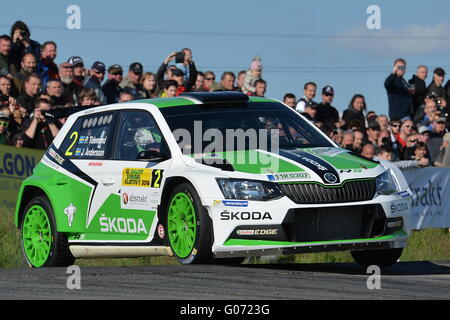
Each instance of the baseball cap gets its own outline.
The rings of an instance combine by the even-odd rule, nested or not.
[[[444,117],[436,117],[431,121],[438,122],[446,122],[446,118]]]
[[[1,112],[0,113],[0,119],[3,120],[9,120],[9,118],[5,113]]]
[[[96,70],[101,73],[105,73],[106,68],[103,62],[97,61],[92,65],[91,69]]]
[[[175,69],[173,69],[172,72],[173,76],[184,76],[184,72],[181,69],[177,68]]]
[[[75,67],[76,65],[80,65],[80,64],[84,66],[84,63],[82,58],[78,56],[73,56],[69,58],[67,62],[71,64],[71,65]]]
[[[326,86],[322,89],[322,94],[329,95],[334,95],[334,91],[333,87],[332,87],[328,85]]]
[[[418,133],[421,134],[425,133],[426,132],[431,132],[431,130],[426,126],[423,125],[418,128]]]
[[[143,68],[142,64],[138,62],[136,62],[132,63],[129,67],[129,71],[133,71],[136,74],[142,74],[143,72]]]
[[[108,69],[108,73],[114,74],[117,73],[123,73],[123,70],[121,66],[117,64],[115,64],[111,65]]]
[[[435,71],[433,73],[438,75],[440,76],[444,76],[446,74],[444,70],[445,69],[443,69],[439,67],[433,70]]]
[[[437,93],[433,92],[432,92],[430,93],[426,96],[428,99],[434,98],[437,98],[438,97]]]

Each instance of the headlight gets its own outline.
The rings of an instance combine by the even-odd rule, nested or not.
[[[391,170],[390,169],[385,172],[377,177],[375,181],[376,183],[377,192],[380,194],[387,195],[391,194],[395,192],[400,192],[399,187],[393,174]]]
[[[217,182],[223,194],[226,199],[253,200],[271,200],[279,198],[283,196],[282,192],[280,190],[276,184],[270,182],[249,180],[229,179],[216,178]]]

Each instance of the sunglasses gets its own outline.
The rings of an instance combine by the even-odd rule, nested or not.
[[[214,78],[205,78],[205,80],[213,81],[216,79]]]
[[[402,125],[400,124],[391,124],[392,127],[399,127]]]
[[[112,75],[119,76],[123,76],[123,73],[121,72],[115,72],[117,73],[112,73]]]
[[[419,141],[416,139],[414,140],[408,140],[409,143],[416,143]]]
[[[7,121],[0,121],[0,126],[6,126],[4,127],[8,126],[9,122]]]

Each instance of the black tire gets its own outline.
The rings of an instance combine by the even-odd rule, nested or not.
[[[194,187],[188,183],[182,183],[174,188],[169,195],[168,201],[165,205],[164,215],[165,227],[167,231],[167,240],[177,260],[182,264],[200,264],[209,263],[212,258],[212,252],[211,250],[213,241],[212,230],[212,223],[206,210],[202,205],[199,197]],[[187,256],[182,256],[178,255],[171,240],[171,231],[169,227],[169,215],[170,205],[175,197],[181,193],[187,195],[193,206],[195,213],[196,230],[193,245]]]
[[[21,224],[21,243],[22,249],[26,262],[32,267],[66,267],[74,264],[75,259],[69,249],[68,239],[66,234],[57,232],[56,227],[56,222],[53,209],[47,197],[43,196],[37,196],[28,202],[23,213]],[[44,263],[36,266],[28,256],[24,247],[24,225],[28,211],[34,206],[38,206],[42,208],[44,212],[43,213],[47,216],[50,226],[51,234],[50,249],[48,255],[43,259]]]
[[[356,251],[352,251],[351,254],[355,261],[360,265],[365,268],[371,265],[376,265],[380,267],[380,268],[384,268],[392,265],[396,263],[402,254],[403,248],[398,248],[394,249],[382,249],[378,250]]]

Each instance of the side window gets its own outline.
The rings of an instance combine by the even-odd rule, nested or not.
[[[137,160],[138,154],[142,151],[154,150],[164,154],[169,155],[167,145],[160,130],[151,114],[145,111],[122,111],[120,117],[116,140],[116,143],[113,158],[117,160]]]
[[[78,118],[65,138],[61,146],[61,150],[66,157],[74,159],[102,159],[107,158],[108,149],[112,142],[115,112],[104,112],[80,117]]]

